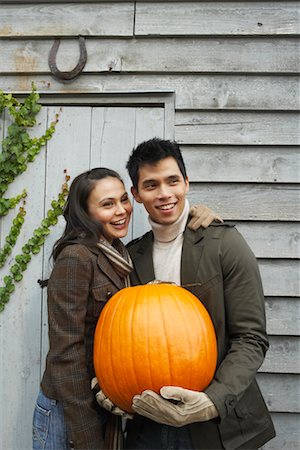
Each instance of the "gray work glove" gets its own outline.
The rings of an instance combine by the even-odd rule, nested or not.
[[[160,392],[161,396],[150,390],[145,390],[141,395],[137,395],[133,397],[132,409],[137,413],[159,423],[176,427],[180,427],[191,423],[207,421],[219,416],[217,409],[208,396],[203,392],[199,392],[186,389],[180,387],[166,386],[161,388]],[[176,401],[177,403],[169,401],[169,400]]]
[[[111,413],[115,415],[120,416],[125,419],[132,419],[133,415],[128,413],[121,409],[117,406],[107,397],[105,395],[99,386],[98,381],[96,377],[94,377],[91,381],[91,388],[93,391],[95,395],[98,404],[105,409]]]
[[[190,221],[189,221],[187,225],[189,229],[196,230],[201,227],[206,228],[214,221],[220,222],[223,223],[223,221],[221,217],[208,207],[204,205],[198,204],[200,205],[195,205],[191,207],[189,212],[192,217]]]

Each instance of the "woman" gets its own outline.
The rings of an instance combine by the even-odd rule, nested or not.
[[[112,414],[98,406],[90,386],[92,380],[95,375],[93,367],[93,336],[97,321],[103,307],[108,299],[119,290],[129,285],[129,275],[133,267],[126,249],[119,239],[126,236],[132,210],[132,206],[122,180],[116,171],[104,168],[97,168],[79,175],[72,182],[64,214],[66,225],[63,235],[54,246],[52,254],[55,264],[48,283],[49,350],[46,361],[46,367],[41,384],[41,389],[35,407],[33,422],[33,449],[56,450],[83,449],[88,450],[104,448],[104,435],[105,425]],[[207,210],[210,214],[210,223],[214,216],[206,207],[193,210],[198,217],[197,228],[201,220],[207,223]],[[122,415],[122,410],[113,412]]]

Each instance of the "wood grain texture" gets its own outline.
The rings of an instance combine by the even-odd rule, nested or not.
[[[135,35],[140,36],[174,36],[199,35],[203,36],[226,35],[234,36],[243,35],[299,35],[299,6],[294,2],[274,3],[270,9],[270,2],[263,1],[258,4],[247,2],[234,3],[214,2],[197,2],[181,2],[177,4],[151,2],[147,3],[137,2],[135,28]]]
[[[265,295],[277,297],[277,296],[300,297],[300,292],[299,276],[300,272],[300,260],[279,260],[259,260],[259,267],[262,279]]]
[[[289,335],[300,336],[300,298],[296,297],[267,297],[266,300],[267,333],[271,335]]]
[[[300,379],[299,375],[289,374],[258,373],[257,380],[262,392],[265,400],[268,407],[271,412],[292,413],[300,413],[300,394],[299,385]],[[277,388],[280,384],[280,389]]]
[[[294,184],[242,183],[191,183],[188,196],[190,200],[191,204],[203,203],[208,205],[220,214],[225,220],[270,221],[300,221],[300,194],[298,186]]]
[[[86,41],[88,60],[83,72],[88,73],[138,72],[149,73],[201,73],[205,72],[218,73],[222,72],[231,73],[295,74],[299,71],[298,44],[297,39],[281,38],[267,38],[257,37],[256,39],[248,38],[175,38],[162,40],[157,38],[149,39],[99,39],[91,38]],[[49,73],[48,60],[48,55],[53,43],[53,39],[33,40],[26,39],[22,40],[3,39],[1,43],[0,68],[2,74],[43,73]],[[74,63],[78,58],[78,44],[77,39],[64,39],[60,47],[57,56],[57,66],[62,71],[69,71],[74,67]]]
[[[126,37],[133,36],[134,10],[134,6],[133,2],[129,2],[120,4],[112,3],[108,3],[88,4],[83,2],[80,4],[67,4],[65,3],[57,4],[54,9],[51,4],[41,3],[38,5],[27,4],[21,5],[2,5],[0,9],[0,37],[12,38],[27,37],[54,37],[101,36],[121,36]],[[18,16],[18,20],[14,19]]]
[[[121,91],[125,93],[132,92],[150,92],[175,91],[175,110],[193,110],[197,109],[220,110],[228,110],[299,111],[300,100],[299,77],[289,75],[267,75],[261,76],[253,74],[235,75],[224,74],[220,75],[212,73],[208,75],[202,74],[193,75],[187,74],[134,74],[124,74],[110,73],[109,75],[100,73],[95,75],[86,74],[75,79],[70,86],[57,81],[48,74],[40,75],[16,75],[10,76],[0,75],[0,84],[3,90],[13,92],[30,91],[32,81],[40,92],[65,93],[69,92],[80,93],[94,93],[117,92]]]
[[[291,413],[271,413],[274,424],[276,432],[276,437],[264,445],[260,450],[299,450],[299,414]],[[282,385],[283,379],[281,379],[277,387],[277,391],[281,389]]]
[[[299,259],[300,255],[300,235],[299,224],[291,222],[234,222],[236,226],[248,243],[257,258],[268,258],[272,259],[276,258],[287,259]]]
[[[290,336],[286,337],[280,336],[269,336],[270,346],[265,359],[259,371],[260,372],[288,374],[299,374],[299,363],[300,341],[299,337]]]
[[[36,280],[42,277],[42,271],[43,251],[33,257],[25,273],[22,281],[16,285],[16,289],[1,315],[0,338],[1,353],[0,366],[0,396],[3,413],[1,413],[0,428],[1,441],[5,448],[19,448],[21,436],[28,436],[28,428],[32,426],[24,420],[24,415],[32,418],[32,410],[39,387],[40,379],[40,343],[41,321],[41,290]],[[0,285],[3,286],[3,277],[9,274],[9,268],[14,262],[14,257],[21,252],[22,247],[32,234],[33,230],[38,227],[44,215],[44,190],[35,188],[33,180],[38,180],[43,187],[45,180],[45,169],[46,153],[44,147],[33,164],[28,164],[28,169],[10,185],[5,195],[9,197],[19,194],[26,188],[27,192],[25,221],[15,246],[5,265],[0,271]],[[7,216],[1,218],[1,227],[2,243],[8,232],[12,221],[18,211],[18,205],[14,210],[10,210]],[[39,114],[40,122],[32,132],[32,136],[40,136],[45,132],[47,121],[47,111],[43,111]],[[6,116],[5,129],[10,123]],[[19,436],[17,444],[14,440],[15,436]],[[5,445],[6,442],[10,444],[13,440],[14,445]]]
[[[176,116],[175,135],[176,140],[181,144],[239,145],[300,145],[300,115],[296,113],[239,112],[215,112],[187,111],[185,112],[177,112]]]
[[[220,146],[204,145],[200,146],[196,145],[186,146],[182,145],[181,148],[183,156],[186,162],[187,171],[190,181],[195,182],[256,182],[271,183],[275,182],[288,183],[300,183],[300,147],[285,146]]]

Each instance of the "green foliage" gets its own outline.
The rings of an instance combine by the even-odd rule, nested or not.
[[[36,156],[40,153],[41,149],[52,136],[55,130],[55,127],[58,121],[58,115],[51,123],[45,134],[38,138],[30,136],[27,129],[36,125],[36,116],[41,109],[41,105],[38,103],[39,99],[39,95],[33,86],[31,94],[21,103],[10,94],[5,94],[0,90],[0,115],[6,109],[14,122],[7,128],[7,135],[2,142],[2,151],[0,154],[0,194],[1,200],[9,185],[15,178],[26,170],[28,163],[33,162]],[[10,207],[7,205],[5,210],[5,203],[1,205],[0,216],[5,215]]]
[[[26,215],[25,204],[26,190],[13,198],[4,198],[5,193],[12,182],[27,169],[28,163],[32,163],[53,134],[58,120],[58,114],[43,136],[36,138],[29,137],[28,129],[36,126],[36,117],[41,108],[38,94],[33,86],[31,94],[21,103],[10,94],[5,94],[0,90],[0,114],[6,110],[12,119],[12,124],[8,126],[6,136],[2,142],[2,151],[0,155],[0,217],[8,214],[9,210],[15,208],[21,200],[23,203],[13,221],[4,245],[0,250],[0,268],[4,266],[18,238]],[[55,225],[62,212],[68,192],[68,184],[69,176],[65,175],[65,180],[58,198],[51,203],[52,208],[48,210],[46,218],[42,220],[41,225],[33,231],[32,237],[22,246],[22,253],[18,254],[9,268],[10,274],[4,277],[4,284],[0,288],[0,312],[4,310],[5,306],[15,288],[15,282],[21,281],[25,270],[33,255],[39,253],[45,241],[45,237],[50,233],[50,227]]]
[[[18,254],[14,259],[14,263],[10,268],[10,275],[4,277],[4,285],[0,287],[0,312],[4,310],[6,304],[9,300],[11,294],[15,289],[15,282],[20,282],[23,278],[23,272],[26,270],[27,266],[31,259],[32,255],[39,253],[45,241],[45,237],[50,233],[50,227],[55,225],[58,221],[58,217],[62,214],[66,198],[68,194],[68,184],[69,176],[66,174],[65,182],[62,186],[61,192],[59,194],[57,200],[52,201],[52,207],[48,211],[45,219],[42,219],[41,226],[35,229],[31,236],[22,248],[22,253]]]
[[[0,267],[1,269],[4,265],[6,261],[8,256],[10,255],[20,233],[22,226],[24,222],[24,217],[26,213],[24,207],[20,207],[17,215],[13,220],[12,225],[10,229],[9,234],[6,236],[5,241],[6,242],[2,249],[0,249]]]

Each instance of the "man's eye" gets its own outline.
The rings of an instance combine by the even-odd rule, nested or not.
[[[148,190],[151,190],[155,188],[157,186],[154,184],[148,184],[148,186],[147,184],[145,188]]]

